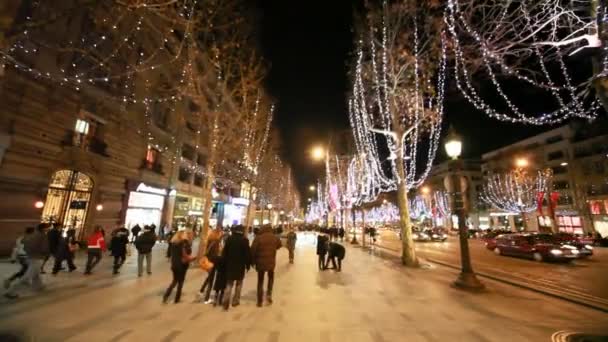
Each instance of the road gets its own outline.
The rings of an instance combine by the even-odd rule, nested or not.
[[[14,302],[0,301],[0,341],[2,332],[23,336],[27,341],[154,341],[275,342],[279,341],[364,342],[409,341],[551,341],[551,336],[558,332],[563,335],[576,331],[608,335],[608,315],[594,310],[498,282],[486,281],[488,290],[481,294],[466,293],[448,286],[457,273],[445,267],[410,269],[363,249],[348,246],[342,273],[316,270],[315,234],[299,234],[295,264],[289,265],[285,249],[279,250],[273,306],[255,307],[255,273],[250,271],[246,277],[241,305],[227,312],[193,300],[205,273],[192,267],[187,276],[183,303],[161,305],[161,296],[170,279],[167,261],[161,256],[162,248],[155,248],[153,275],[136,278],[134,256],[129,258],[120,275],[112,277],[110,259],[106,257],[91,277],[76,273],[43,277],[49,289],[41,293],[21,291],[22,297]],[[0,271],[4,277],[12,271],[13,265],[1,263]],[[76,260],[80,267],[84,260]]]
[[[483,273],[516,280],[524,280],[540,287],[559,290],[565,293],[595,301],[608,305],[608,248],[595,248],[593,258],[577,260],[571,263],[545,263],[529,260],[497,255],[486,249],[483,241],[476,239],[469,239],[469,247],[474,270]],[[460,265],[459,241],[457,236],[450,236],[446,242],[416,242],[416,249],[420,257],[439,262],[456,266]],[[397,234],[391,231],[386,230],[381,232],[377,244],[397,252],[400,248],[400,242]]]

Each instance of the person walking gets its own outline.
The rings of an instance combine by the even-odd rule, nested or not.
[[[182,290],[186,275],[188,269],[191,261],[196,257],[191,256],[192,251],[191,246],[192,235],[191,231],[183,230],[181,231],[177,231],[172,237],[170,242],[171,254],[171,269],[173,278],[171,283],[163,295],[163,303],[167,303],[168,300],[174,288],[177,286],[177,289],[174,301],[175,304],[179,303],[181,299]]]
[[[225,276],[227,284],[223,298],[223,309],[228,311],[231,301],[232,288],[235,287],[234,296],[232,299],[232,306],[235,307],[240,304],[240,298],[245,272],[250,270],[251,259],[250,248],[248,239],[244,235],[244,226],[238,226],[233,229],[231,236],[227,239],[223,250],[222,257],[224,264],[225,272]]]
[[[330,259],[332,264],[332,268],[338,272],[341,272],[342,261],[345,256],[345,247],[340,244],[336,242],[329,242],[329,253],[328,258],[326,262],[325,268],[327,269],[327,264],[328,266]]]
[[[286,246],[289,252],[289,261],[292,265],[294,262],[294,255],[295,247],[297,239],[297,235],[292,227],[287,234],[286,239]]]
[[[54,266],[52,272],[53,275],[56,275],[59,271],[63,269],[62,264],[64,260],[67,261],[69,272],[72,272],[77,269],[73,262],[73,254],[72,249],[75,243],[77,243],[75,240],[75,230],[71,229],[65,232],[65,236],[60,236],[59,242],[57,246],[56,251],[54,256],[55,260]]]
[[[49,254],[47,254],[41,265],[41,275],[46,273],[44,269],[46,264],[51,256],[55,257],[61,237],[61,233],[58,227],[57,223],[51,225],[47,233],[47,237],[49,245]],[[46,228],[49,226],[45,224]]]
[[[20,265],[20,270],[12,275],[8,278],[4,280],[4,285],[5,289],[10,288],[11,283],[21,277],[25,274],[28,268],[29,262],[27,254],[25,250],[23,239],[35,232],[35,227],[27,227],[23,235],[19,236],[16,241],[14,252],[14,258],[16,263],[17,261]]]
[[[124,263],[126,259],[127,250],[127,246],[129,242],[128,237],[129,232],[126,228],[122,227],[113,231],[110,246],[111,253],[114,258],[113,269],[113,274],[115,275],[119,273],[119,270]]]
[[[340,241],[344,241],[345,233],[345,229],[342,227],[340,227],[338,231],[338,236],[339,234]]]
[[[152,254],[151,256],[152,249],[156,242],[157,238],[152,228],[148,226],[144,226],[144,232],[140,235],[139,235],[135,241],[135,246],[138,252],[138,277],[141,277],[143,273],[143,263],[145,258],[146,262],[146,266],[147,274],[150,275],[151,273],[151,262]]]
[[[261,307],[264,293],[263,288],[265,275],[268,274],[268,282],[266,294],[266,301],[268,305],[272,304],[272,294],[274,282],[274,271],[276,263],[276,252],[281,246],[280,238],[273,234],[271,226],[267,225],[262,228],[259,235],[255,237],[251,247],[252,262],[256,268],[258,278],[257,287],[257,306]]]
[[[9,299],[15,299],[19,296],[15,293],[17,287],[22,284],[30,284],[34,290],[40,291],[45,289],[40,276],[42,267],[41,267],[43,260],[49,255],[49,246],[48,237],[45,230],[48,227],[44,224],[40,224],[34,233],[26,235],[22,240],[25,252],[28,256],[29,262],[26,272],[18,281],[12,283],[4,296]]]
[[[326,260],[326,256],[328,251],[328,247],[329,239],[327,235],[322,232],[320,232],[317,237],[317,240],[316,253],[318,256],[318,266],[319,270],[324,270],[325,268]]]
[[[87,241],[87,250],[88,254],[86,266],[84,274],[86,275],[90,275],[94,267],[98,264],[102,257],[102,252],[106,252],[106,245],[102,228],[101,226],[96,226],[93,233],[89,237]]]
[[[214,229],[209,232],[207,240],[207,246],[205,252],[203,256],[207,257],[210,262],[214,264],[213,268],[209,270],[208,274],[206,278],[201,286],[199,293],[199,298],[203,300],[207,304],[211,304],[214,302],[210,300],[211,292],[214,287],[214,280],[216,275],[218,263],[219,263],[221,250],[222,232],[220,229]]]
[[[131,230],[132,235],[131,240],[132,243],[135,243],[136,240],[142,230],[142,228],[138,225],[140,224],[136,224]]]

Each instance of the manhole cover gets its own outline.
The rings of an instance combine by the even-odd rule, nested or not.
[[[566,331],[560,331],[552,334],[552,341],[555,342],[608,342],[608,335],[602,335],[582,333],[578,332]]]

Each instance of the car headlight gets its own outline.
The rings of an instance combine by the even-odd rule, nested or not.
[[[563,247],[569,249],[574,250],[578,249],[576,247],[569,245],[563,245]]]
[[[440,236],[436,234],[433,234],[432,236],[433,238],[437,238]]]
[[[570,252],[575,255],[578,254],[579,254],[579,250],[577,249],[573,250]]]
[[[593,250],[593,246],[589,245],[585,245],[584,248],[589,250]]]
[[[564,253],[561,250],[557,249],[552,249],[550,252],[551,254],[556,255],[561,255]]]
[[[414,233],[413,236],[413,238],[418,238],[418,234]]]
[[[422,233],[419,235],[423,238],[428,238],[428,235],[426,233]]]
[[[446,238],[446,234],[442,234],[441,236],[442,238]]]

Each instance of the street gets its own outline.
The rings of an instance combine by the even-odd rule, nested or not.
[[[536,262],[531,260],[497,255],[486,248],[484,242],[478,239],[469,239],[469,248],[474,271],[516,281],[524,281],[542,289],[553,291],[561,291],[567,296],[573,296],[608,306],[608,248],[595,248],[593,257],[586,259],[580,259],[570,263],[554,263]],[[416,249],[419,256],[429,260],[456,266],[460,266],[460,253],[458,236],[451,236],[444,242],[416,242]],[[395,232],[383,229],[378,240],[377,245],[395,253],[400,249],[400,240]]]
[[[443,267],[409,269],[361,249],[348,246],[342,273],[329,270],[320,273],[316,268],[315,234],[299,234],[294,266],[289,264],[286,249],[281,249],[278,254],[273,307],[255,307],[255,271],[246,276],[241,306],[226,311],[193,301],[203,279],[203,272],[193,266],[187,276],[182,304],[161,304],[161,294],[170,281],[169,267],[162,255],[165,245],[155,247],[153,275],[140,278],[136,276],[134,255],[129,258],[120,275],[111,277],[110,258],[106,257],[92,277],[84,277],[79,271],[73,274],[61,273],[56,277],[44,276],[48,289],[38,294],[21,291],[22,297],[14,302],[2,301],[0,307],[0,331],[36,341],[215,341],[220,342],[243,341],[350,341],[470,341],[551,341],[552,334],[566,336],[571,332],[608,333],[608,316],[601,312],[525,290],[491,281],[484,281],[489,289],[481,294],[471,294],[451,288],[450,284],[457,272]],[[4,277],[15,267],[9,264],[2,264],[0,269]],[[84,262],[81,255],[77,263],[80,268]]]

